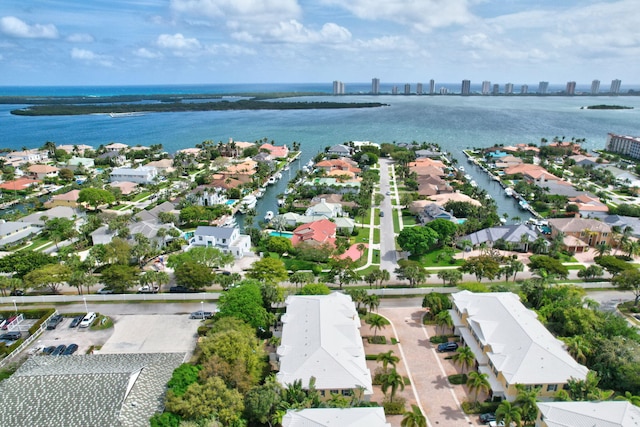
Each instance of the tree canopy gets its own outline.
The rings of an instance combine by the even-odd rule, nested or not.
[[[403,229],[399,234],[397,238],[398,245],[405,251],[409,252],[414,256],[420,256],[428,253],[431,247],[437,243],[439,236],[437,232],[433,229],[428,227],[415,226],[417,227],[408,227]]]

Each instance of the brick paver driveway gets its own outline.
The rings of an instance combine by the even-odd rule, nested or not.
[[[422,324],[421,320],[424,310],[417,307],[410,308],[380,308],[379,313],[391,321],[394,329],[394,333],[399,340],[399,351],[404,360],[409,375],[428,421],[428,426],[465,427],[476,425],[476,417],[471,418],[465,414],[460,407],[460,402],[467,398],[463,386],[450,386],[446,376],[455,372],[449,360],[444,360],[445,355],[437,353],[434,346],[430,343],[427,329]]]

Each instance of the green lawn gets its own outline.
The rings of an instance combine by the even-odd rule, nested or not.
[[[352,244],[363,243],[368,243],[369,239],[370,229],[369,227],[357,227],[353,230],[358,232],[357,236],[352,236],[350,240]]]
[[[423,256],[417,261],[424,267],[437,267],[454,266],[458,266],[462,265],[464,261],[459,259],[454,262],[453,264],[449,262],[449,258],[443,256],[442,259],[438,260],[439,255],[445,251],[440,249],[429,253]],[[457,253],[461,251],[456,251]]]
[[[393,218],[393,223],[394,231],[395,233],[399,233],[401,231],[400,228],[398,211],[395,209],[392,210]]]
[[[378,209],[375,209],[374,223],[376,227],[380,225],[380,213]]]
[[[361,220],[364,225],[369,225],[370,223],[370,218],[371,210],[367,210],[367,212],[364,217],[365,218],[358,217],[357,219]]]
[[[34,250],[48,243],[50,243],[49,239],[44,237],[40,237],[38,238],[30,241],[33,243],[30,245],[25,245],[16,250],[17,251],[25,249]]]
[[[132,201],[134,202],[138,202],[150,196],[151,194],[152,193],[148,192],[145,191],[136,196]]]
[[[406,226],[413,226],[417,224],[415,216],[409,212],[405,210],[403,210],[402,215],[403,224]]]
[[[380,264],[380,250],[374,249],[373,252],[372,263],[375,264]]]
[[[380,230],[379,228],[375,228],[374,230],[373,241],[374,239],[373,243],[376,244],[380,243]]]
[[[123,204],[116,206],[110,209],[113,210],[119,211],[129,209],[131,208],[131,205],[127,204]]]

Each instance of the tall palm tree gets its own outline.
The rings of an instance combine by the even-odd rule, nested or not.
[[[528,389],[521,385],[515,385],[518,391],[515,402],[521,410],[522,420],[525,424],[534,423],[537,418],[538,414],[537,400],[540,387],[536,387],[531,389]]]
[[[475,356],[472,350],[467,346],[462,347],[458,348],[456,353],[451,357],[455,364],[460,364],[463,371],[467,370],[474,364],[475,360]]]
[[[389,350],[388,352],[383,352],[379,353],[376,357],[376,361],[382,363],[383,370],[386,371],[388,366],[389,365],[390,365],[395,369],[396,365],[399,361],[400,360],[398,356],[393,355],[393,350]]]
[[[567,350],[569,353],[578,363],[585,364],[587,357],[591,352],[590,348],[587,341],[581,336],[577,335],[572,337],[566,338],[563,339],[567,347]]]
[[[386,327],[390,322],[384,317],[380,315],[371,313],[365,318],[365,323],[369,325],[374,331],[374,337],[378,336],[377,335],[377,331]]]
[[[636,395],[633,395],[630,391],[626,391],[624,395],[625,396],[619,396],[614,399],[615,400],[624,400],[628,401],[634,405],[636,406],[640,406],[640,396]]]
[[[368,307],[370,313],[371,312],[372,312],[378,308],[380,304],[380,297],[377,295],[371,294],[373,295],[367,295],[363,300],[364,304]]]
[[[453,328],[453,321],[450,314],[448,310],[443,310],[438,313],[435,317],[435,321],[436,325],[442,327],[443,334],[444,332],[445,327]]]
[[[386,373],[381,376],[381,389],[385,397],[390,387],[389,401],[392,402],[398,389],[403,390],[405,386],[403,377],[393,368],[390,372]]]
[[[488,380],[488,375],[484,373],[480,373],[476,371],[471,371],[468,375],[467,383],[466,384],[470,391],[474,391],[475,393],[474,402],[477,403],[478,399],[479,392],[482,391],[487,393],[491,390],[490,384]]]
[[[420,409],[417,405],[411,404],[412,409],[411,411],[407,411],[403,414],[403,418],[401,422],[401,427],[426,427],[427,423],[426,418],[422,413]]]
[[[496,411],[496,421],[503,421],[505,426],[511,426],[512,423],[515,423],[517,427],[521,426],[522,419],[521,408],[514,405],[510,402],[506,400],[501,402]]]

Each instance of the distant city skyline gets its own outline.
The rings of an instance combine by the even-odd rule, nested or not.
[[[434,0],[260,0],[109,0],[37,2],[20,0],[3,0],[0,18],[0,86],[57,85],[123,85],[271,83],[367,82],[365,70],[386,82],[397,82],[399,93],[404,93],[404,84],[425,83],[423,93],[442,93],[437,82],[490,81],[494,84],[528,84],[532,93],[534,82],[547,81],[555,85],[575,80],[579,86],[600,79],[602,93],[612,80],[619,79],[631,86],[640,83],[640,65],[637,59],[640,43],[632,29],[640,26],[637,0],[579,0],[522,2],[452,0],[445,2]],[[425,90],[432,78],[437,85]]]

